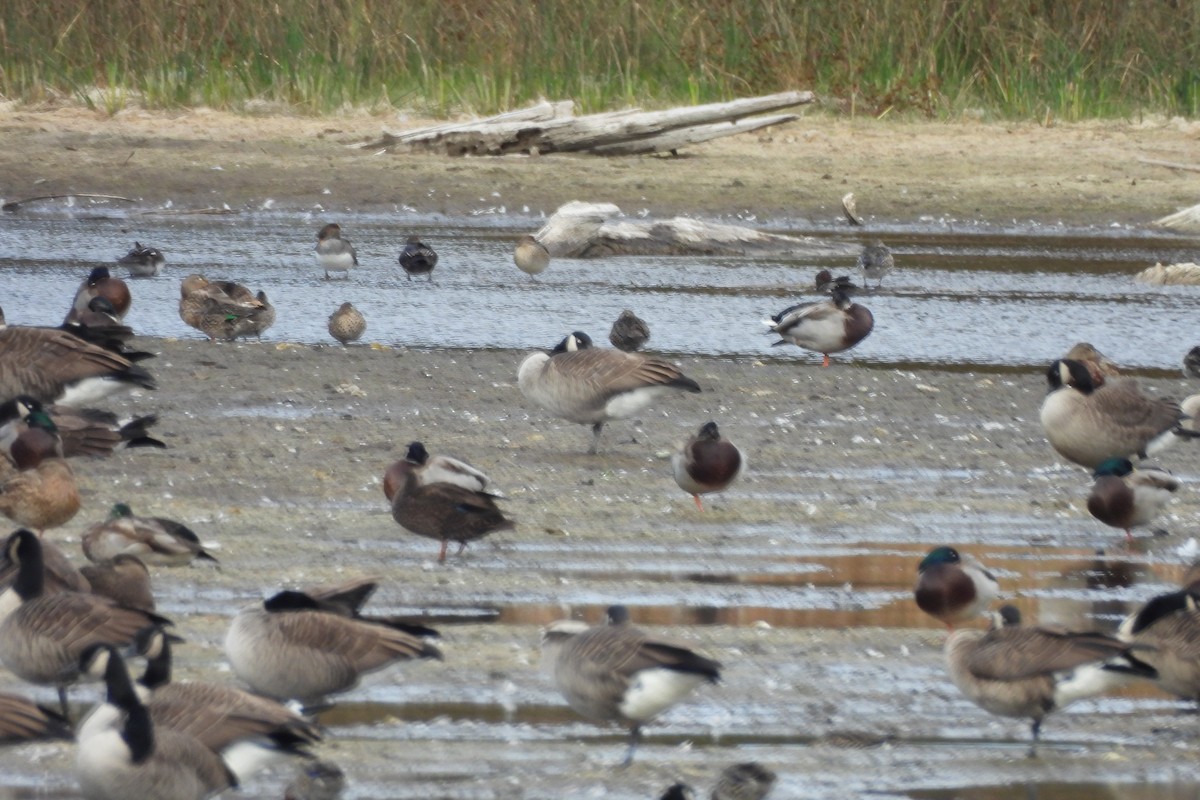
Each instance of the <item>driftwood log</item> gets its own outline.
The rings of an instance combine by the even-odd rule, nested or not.
[[[813,102],[814,93],[795,91],[754,98],[652,112],[634,109],[575,117],[572,102],[543,102],[529,108],[469,122],[445,124],[404,132],[384,132],[381,138],[354,147],[387,151],[395,149],[431,151],[454,156],[472,155],[541,154],[560,152],[583,152],[602,155],[625,155],[670,152],[691,144],[789,122],[799,118],[796,114],[767,114]]]
[[[576,201],[561,206],[534,236],[557,258],[596,258],[617,255],[722,255],[737,256],[760,255],[793,255],[802,256],[855,255],[860,248],[849,244],[823,242],[809,237],[796,237],[769,233],[746,227],[708,222],[682,217],[660,220],[632,219],[624,217],[616,205],[609,203],[587,203]]]
[[[1152,285],[1200,285],[1200,264],[1186,262],[1166,265],[1159,263],[1140,272],[1135,277],[1136,282]]]
[[[1200,204],[1179,211],[1158,220],[1154,223],[1156,226],[1193,234],[1200,234]]]

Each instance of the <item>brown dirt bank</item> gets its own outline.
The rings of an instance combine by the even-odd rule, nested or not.
[[[598,456],[586,456],[587,428],[554,420],[522,399],[514,379],[521,351],[440,351],[253,343],[222,345],[186,340],[142,340],[161,388],[110,405],[162,417],[157,432],[171,447],[76,464],[86,499],[77,520],[49,536],[78,556],[78,534],[120,499],[139,512],[181,519],[217,545],[222,567],[155,570],[162,606],[191,644],[180,649],[181,676],[220,678],[220,644],[230,613],[276,587],[378,574],[384,582],[375,605],[383,610],[480,604],[502,609],[499,624],[444,625],[446,662],[390,670],[327,718],[331,740],[320,749],[351,775],[352,797],[477,798],[651,797],[680,776],[704,787],[727,762],[757,758],[781,773],[775,798],[843,798],[905,787],[1049,781],[1199,782],[1194,724],[1150,691],[1103,709],[1086,704],[1049,720],[1042,759],[1024,759],[1025,723],[992,718],[961,699],[941,666],[941,635],[916,611],[908,593],[920,553],[933,543],[962,543],[1000,571],[1003,587],[1032,616],[1091,624],[1091,603],[1064,603],[1057,574],[1084,566],[1096,544],[1120,551],[1121,534],[1092,522],[1083,507],[1088,481],[1082,470],[1059,468],[1036,423],[1042,375],[867,369],[844,357],[827,370],[802,362],[687,358],[681,365],[706,391],[664,401],[637,420],[612,423]],[[573,717],[536,666],[539,624],[618,601],[633,605],[636,619],[724,661],[724,682],[662,719],[632,769],[612,770],[622,748],[614,730]],[[436,452],[462,456],[491,474],[518,526],[436,566],[436,543],[404,533],[392,522],[378,484],[382,470],[416,437]],[[751,467],[741,484],[700,515],[669,477],[668,452],[710,417],[748,452]],[[1195,531],[1200,507],[1193,492],[1179,499],[1167,539],[1143,539],[1132,559],[1152,582],[1177,579],[1182,567],[1170,551]],[[34,760],[22,750],[0,751],[0,774],[70,788],[71,748],[45,745]],[[1191,482],[1199,450],[1181,447],[1162,459]],[[1155,390],[1180,396],[1187,386],[1175,378],[1146,381]],[[270,778],[249,787],[249,796],[280,796]]]
[[[381,128],[400,129],[428,122],[354,113],[336,117],[238,116],[205,110],[174,113],[123,112],[113,117],[76,109],[36,111],[0,108],[0,196],[7,200],[72,191],[122,194],[155,206],[171,200],[177,208],[227,204],[234,208],[256,208],[269,197],[283,208],[321,207],[350,211],[387,210],[401,203],[424,212],[462,213],[503,204],[510,211],[551,212],[566,200],[613,201],[628,210],[709,215],[751,212],[764,224],[775,218],[830,220],[840,217],[839,197],[853,190],[868,221],[913,222],[924,216],[1009,222],[1015,219],[1078,224],[1145,223],[1198,201],[1200,176],[1139,163],[1138,157],[1194,163],[1200,124],[1179,121],[1101,122],[1045,127],[1027,123],[941,123],[835,119],[820,114],[760,135],[748,135],[690,148],[682,158],[605,158],[562,156],[459,159],[424,155],[377,155],[343,146],[374,137]]]

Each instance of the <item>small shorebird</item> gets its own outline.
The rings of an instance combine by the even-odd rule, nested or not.
[[[548,249],[532,235],[525,235],[518,242],[514,250],[514,261],[520,270],[533,278],[545,270],[549,264],[550,256]]]
[[[766,323],[769,327],[769,333],[777,333],[782,338],[773,347],[789,343],[823,354],[823,367],[829,367],[829,354],[851,349],[866,338],[873,331],[874,317],[867,308],[852,301],[849,293],[846,289],[835,286],[828,301],[792,306],[775,315]]]
[[[355,249],[348,239],[342,239],[340,226],[336,223],[330,223],[323,226],[317,234],[317,243],[314,249],[318,263],[324,271],[324,276],[326,280],[330,279],[330,272],[342,272],[348,279],[350,269],[359,265]]]
[[[399,256],[399,262],[411,282],[414,275],[426,274],[432,282],[432,272],[438,261],[438,255],[431,247],[421,242],[418,236],[413,235],[408,238],[405,246]]]
[[[361,338],[367,326],[364,316],[349,301],[340,305],[338,309],[331,314],[328,321],[328,330],[331,336],[337,340],[344,346]]]
[[[128,269],[132,277],[152,277],[160,275],[166,260],[161,250],[153,247],[146,247],[135,241],[134,247],[124,256],[117,260],[117,264]]]

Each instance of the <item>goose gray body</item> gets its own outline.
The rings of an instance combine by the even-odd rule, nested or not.
[[[69,724],[64,717],[21,696],[0,692],[0,744],[7,744],[44,739],[73,739]]]
[[[1049,390],[1041,406],[1040,419],[1047,438],[1054,449],[1066,459],[1091,469],[1112,458],[1144,457],[1165,448],[1181,438],[1194,438],[1200,434],[1183,429],[1187,417],[1177,403],[1143,394],[1135,380],[1128,378],[1110,378],[1098,387],[1086,364],[1079,361],[1063,359],[1054,362],[1047,371]]]
[[[589,452],[595,453],[603,425],[610,420],[628,418],[642,411],[661,397],[680,391],[695,393],[702,391],[698,384],[669,362],[640,354],[591,347],[591,338],[579,331],[569,336],[550,353],[538,352],[527,357],[519,367],[518,382],[523,395],[555,416],[569,421],[593,426],[593,439]]]
[[[361,676],[399,662],[419,658],[440,658],[440,652],[420,637],[432,632],[413,633],[399,626],[323,609],[319,600],[304,593],[291,591],[279,593],[265,602],[242,610],[233,620],[225,640],[225,651],[236,675],[258,693],[281,700],[294,699],[310,703],[357,686]]]
[[[653,640],[647,634],[628,622],[628,611],[617,605],[609,610],[610,622],[567,637],[558,646],[553,673],[556,684],[571,708],[589,719],[618,722],[630,728],[631,737],[626,762],[631,762],[642,725],[681,701],[701,684],[718,682],[720,675],[720,664],[681,646]]]

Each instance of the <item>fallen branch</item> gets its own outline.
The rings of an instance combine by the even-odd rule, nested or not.
[[[114,200],[132,203],[137,202],[132,199],[120,196],[88,193],[70,193],[35,197],[4,203],[0,208],[6,212],[15,212],[22,206],[35,202],[71,198],[81,198]]]
[[[1172,169],[1185,171],[1200,172],[1200,165],[1193,165],[1154,159],[1139,157],[1137,161],[1149,165],[1160,166]]]

